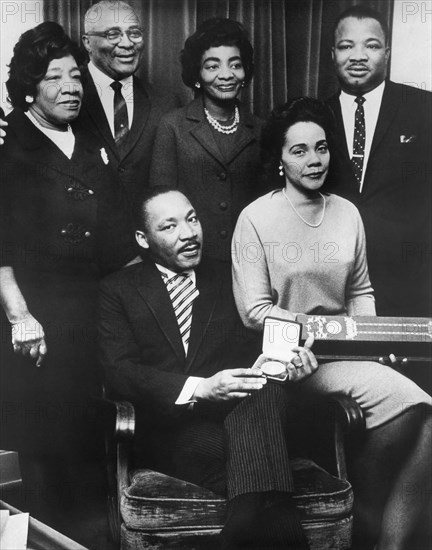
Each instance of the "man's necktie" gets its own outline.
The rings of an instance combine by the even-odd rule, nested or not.
[[[111,86],[114,91],[114,119],[115,141],[118,146],[121,146],[123,142],[129,131],[128,115],[126,103],[124,98],[121,92],[122,84],[118,81],[111,82]]]
[[[161,272],[171,299],[181,335],[185,352],[187,353],[191,329],[193,301],[198,297],[199,292],[189,275],[184,273],[179,273],[169,279],[166,273]]]
[[[355,99],[357,106],[355,113],[355,121],[353,147],[353,155],[351,160],[357,182],[360,189],[362,178],[362,174],[364,162],[365,142],[366,133],[365,124],[365,118],[363,104],[365,100],[364,96],[360,96]]]

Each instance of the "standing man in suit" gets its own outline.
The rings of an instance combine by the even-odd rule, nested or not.
[[[117,398],[126,399],[134,403],[137,413],[136,454],[145,460],[146,465],[228,496],[228,515],[222,536],[224,549],[245,548],[308,548],[291,495],[293,488],[285,439],[287,421],[299,416],[288,389],[276,383],[267,383],[260,369],[250,367],[260,352],[256,336],[243,327],[235,307],[229,266],[201,258],[202,231],[193,206],[181,192],[162,186],[146,190],[140,211],[139,229],[136,233],[138,244],[147,252],[143,262],[119,271],[102,282],[100,308],[100,351],[108,385]],[[302,369],[290,365],[294,379],[306,378],[318,367],[308,342],[298,350]]]
[[[83,76],[84,98],[79,120],[87,128],[97,135],[104,145],[132,204],[147,184],[153,143],[157,126],[162,115],[175,106],[167,97],[156,96],[135,74],[141,59],[144,43],[144,31],[137,15],[130,5],[122,1],[102,0],[89,8],[85,15],[84,26],[83,44],[89,55],[88,69]]]
[[[432,302],[430,289],[431,273],[431,256],[432,121],[431,112],[432,94],[424,90],[392,82],[386,78],[390,53],[387,24],[379,13],[365,6],[354,6],[341,14],[335,23],[332,56],[341,90],[328,100],[336,119],[336,135],[331,147],[333,173],[329,176],[327,189],[351,200],[359,209],[365,225],[370,276],[374,288],[378,316],[432,316]]]

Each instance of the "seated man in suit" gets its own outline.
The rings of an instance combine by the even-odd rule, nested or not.
[[[309,341],[297,349],[298,354],[289,365],[289,383],[282,385],[265,380],[260,369],[251,368],[259,353],[260,342],[240,322],[233,298],[229,267],[202,258],[203,236],[194,208],[181,192],[161,186],[147,190],[140,207],[137,240],[143,251],[143,261],[111,275],[102,282],[100,308],[100,351],[108,385],[115,398],[126,399],[135,405],[137,420],[135,443],[136,459],[149,467],[202,486],[228,497],[228,513],[222,536],[223,549],[298,549],[308,548],[292,499],[293,485],[288,454],[303,425],[304,413],[309,410],[303,384],[296,383],[320,372]],[[365,506],[372,545],[360,543],[361,550],[371,549],[380,535],[380,549],[411,548],[402,545],[417,527],[421,515],[427,508],[428,496],[411,501],[407,510],[401,497],[403,486],[426,487],[430,469],[432,426],[430,399],[410,381],[400,377],[400,388],[388,384],[388,373],[365,380],[353,371],[345,379],[346,393],[360,397],[367,420],[367,434],[353,458],[351,475],[356,483],[357,510]],[[374,427],[373,421],[387,412],[390,405],[397,417]],[[374,514],[369,523],[369,510]]]
[[[137,241],[144,250],[143,262],[124,269],[105,279],[101,287],[100,318],[100,351],[108,385],[116,396],[131,401],[135,406],[137,414],[136,455],[155,469],[203,486],[228,497],[228,515],[222,534],[223,548],[308,548],[292,499],[293,486],[285,437],[288,419],[292,422],[296,415],[289,388],[266,381],[260,369],[251,368],[259,353],[259,341],[240,322],[233,299],[230,269],[202,258],[203,237],[200,223],[190,202],[182,193],[162,186],[147,191],[140,208],[140,227],[136,234]],[[318,366],[308,341],[295,358],[302,368],[291,366],[291,379],[301,379],[310,375]]]

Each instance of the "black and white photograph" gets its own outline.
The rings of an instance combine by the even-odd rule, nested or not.
[[[432,0],[0,0],[0,549],[5,550],[431,550],[432,535]]]

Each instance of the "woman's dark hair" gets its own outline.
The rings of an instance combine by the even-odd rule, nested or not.
[[[201,61],[203,53],[210,48],[222,46],[231,46],[238,47],[245,72],[245,86],[249,83],[252,78],[254,69],[253,58],[253,48],[249,40],[247,32],[241,23],[230,19],[222,18],[213,18],[205,21],[199,26],[194,34],[189,37],[186,41],[180,57],[182,68],[182,78],[185,85],[193,89],[196,82],[200,80]]]
[[[54,59],[59,59],[69,55],[73,56],[79,66],[83,66],[85,57],[77,44],[71,40],[60,25],[54,22],[44,22],[22,34],[14,48],[13,55],[9,67],[9,78],[6,84],[8,92],[8,99],[12,106],[27,110],[28,106],[25,100],[26,95],[36,96],[36,85],[44,78],[50,62]]]
[[[290,127],[299,122],[312,122],[322,127],[326,134],[327,142],[332,141],[332,137],[334,132],[334,117],[330,108],[322,101],[309,97],[300,97],[291,100],[284,104],[275,108],[272,112],[267,123],[263,129],[261,141],[263,159],[270,185],[274,188],[274,183],[277,179],[278,168],[281,157],[282,149],[285,143],[287,131]]]

